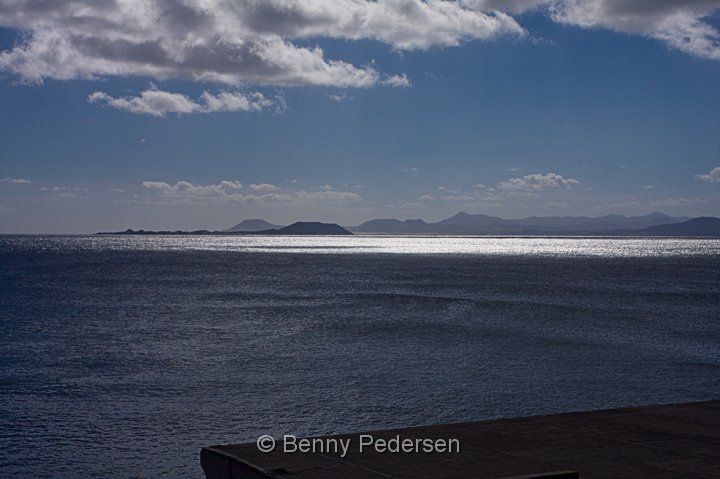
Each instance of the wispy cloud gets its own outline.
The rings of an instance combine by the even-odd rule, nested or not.
[[[571,178],[567,178],[555,173],[549,173],[545,174],[532,174],[521,177],[514,178],[498,183],[497,188],[499,190],[509,192],[539,192],[545,190],[568,190],[581,184],[578,180]]]
[[[353,99],[353,97],[349,96],[345,93],[340,94],[336,93],[332,94],[328,94],[329,98],[336,102],[343,102],[348,101]]]
[[[543,194],[556,196],[562,194],[581,186],[581,182],[573,178],[566,178],[556,173],[541,174],[537,173],[498,182],[496,186],[490,187],[481,183],[474,184],[470,189],[449,188],[445,186],[439,186],[436,192],[425,194],[417,198],[417,201],[426,202],[439,201],[443,202],[460,203],[470,206],[494,203],[515,204],[517,198]]]
[[[166,182],[158,181],[145,181],[141,183],[145,188],[158,191],[161,195],[171,197],[192,197],[227,196],[244,187],[240,181],[224,180],[216,184],[208,185],[199,185],[184,181],[179,181],[172,185]]]
[[[393,75],[386,78],[380,82],[384,85],[395,87],[410,87],[411,83],[408,77],[404,74],[402,75]]]
[[[104,92],[96,91],[88,96],[88,101],[133,113],[162,117],[168,114],[185,114],[242,111],[247,112],[258,112],[270,108],[274,108],[278,111],[284,109],[284,103],[266,97],[258,92],[246,94],[239,92],[221,92],[215,95],[204,91],[197,102],[184,94],[168,92],[151,88],[134,97],[113,97]]]
[[[348,201],[362,201],[361,197],[354,192],[336,191],[332,187],[324,188],[319,191],[312,191],[289,189],[285,190],[278,186],[265,183],[248,185],[247,191],[241,182],[237,181],[224,180],[216,184],[204,185],[196,184],[186,181],[179,181],[174,184],[161,181],[146,181],[142,183],[145,189],[150,190],[155,194],[157,199],[173,202],[250,202],[261,203],[284,202]]]
[[[0,183],[24,184],[28,184],[32,183],[31,181],[26,179],[20,178],[0,178]]]
[[[253,184],[249,185],[249,188],[254,191],[261,192],[268,192],[281,190],[278,186],[266,183],[261,183],[259,184]]]
[[[696,175],[696,177],[702,181],[710,183],[720,183],[720,167],[714,167],[708,174],[704,174]]]
[[[709,203],[711,199],[705,198],[685,198],[682,197],[678,198],[669,198],[658,200],[651,202],[652,205],[658,207],[671,207],[688,206]]]
[[[335,191],[328,191],[310,192],[301,190],[296,193],[296,197],[301,200],[324,201],[358,201],[362,200],[361,196],[353,192]]]

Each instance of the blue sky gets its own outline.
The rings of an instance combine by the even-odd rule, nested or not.
[[[417,0],[319,2],[159,0],[155,2],[57,2],[0,0],[0,233],[69,233],[132,228],[166,229],[225,228],[245,218],[261,217],[275,223],[315,219],[353,225],[375,217],[441,219],[461,210],[502,216],[640,214],[656,211],[691,216],[720,214],[720,1],[495,1],[425,2]]]

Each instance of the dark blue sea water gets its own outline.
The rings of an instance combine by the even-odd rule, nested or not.
[[[673,239],[361,238],[0,237],[0,477],[117,478],[138,477],[200,478],[199,451],[203,445],[254,440],[259,434],[318,434],[644,404],[720,398],[720,241]]]

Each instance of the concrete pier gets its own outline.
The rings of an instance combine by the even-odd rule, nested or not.
[[[307,452],[283,452],[283,439],[278,437],[274,452],[262,453],[254,443],[205,447],[201,452],[201,463],[208,479],[330,479],[517,478],[644,478],[667,479],[720,478],[720,400],[690,403],[569,413],[498,420],[407,428],[313,438],[316,445],[350,444],[345,455],[342,449]],[[460,452],[415,452],[416,440],[446,440],[456,438],[460,444]],[[378,451],[371,444],[359,449],[362,441],[369,442],[368,437],[387,446],[393,438],[406,439],[409,452]]]

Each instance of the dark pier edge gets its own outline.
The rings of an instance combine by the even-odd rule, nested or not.
[[[261,467],[246,461],[232,454],[227,453],[223,451],[217,446],[203,447],[201,453],[201,465],[205,474],[208,479],[223,478],[232,479],[230,478],[264,479],[282,479],[282,477],[267,470]]]
[[[203,447],[201,453],[201,464],[207,479],[331,479],[415,478],[542,479],[605,478],[708,479],[720,477],[720,400],[580,412],[364,432],[378,438],[389,438],[399,435],[404,438],[459,438],[462,444],[460,454],[395,454],[370,451],[350,453],[344,458],[328,453],[260,453],[254,443]],[[358,445],[359,433],[323,437],[350,439]]]

